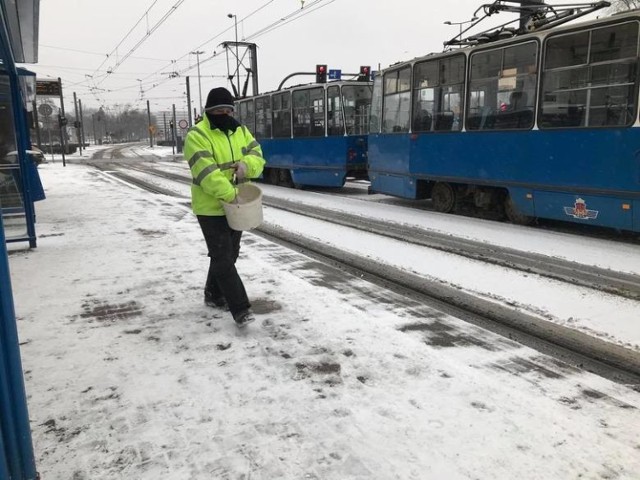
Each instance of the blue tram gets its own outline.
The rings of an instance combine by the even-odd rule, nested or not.
[[[638,76],[640,12],[631,12],[597,20],[515,36],[511,38],[430,55],[388,67],[375,78],[369,141],[369,172],[371,191],[412,199],[431,198],[435,209],[441,212],[454,212],[465,204],[501,211],[514,223],[528,223],[535,217],[584,223],[640,232],[640,124],[638,120]]]
[[[326,187],[343,187],[347,177],[367,178],[367,137],[369,129],[368,123],[372,93],[372,83],[368,81],[350,81],[346,80],[297,86],[240,100],[236,104],[239,120],[248,126],[260,143],[267,163],[263,174],[263,180],[268,183],[293,187],[313,186]]]

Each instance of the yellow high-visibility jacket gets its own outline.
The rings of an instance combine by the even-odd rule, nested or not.
[[[262,172],[265,163],[260,145],[246,127],[241,125],[233,132],[226,134],[218,128],[212,130],[206,114],[203,119],[188,131],[184,146],[184,158],[188,162],[193,179],[191,188],[192,200],[192,209],[195,215],[214,216],[221,216],[225,214],[221,201],[230,202],[236,197],[236,188],[232,182],[236,162],[241,161],[247,165],[246,178],[258,178]]]

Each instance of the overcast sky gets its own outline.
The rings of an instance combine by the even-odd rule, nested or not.
[[[199,93],[196,56],[189,53],[201,50],[200,61],[202,102],[212,87],[228,86],[226,57],[220,43],[235,40],[234,21],[228,14],[238,15],[238,39],[256,43],[258,48],[259,86],[261,92],[275,90],[283,78],[294,71],[314,71],[316,64],[322,63],[345,72],[357,72],[360,65],[371,65],[374,69],[443,49],[442,43],[458,33],[458,25],[444,25],[445,21],[459,22],[470,19],[482,2],[475,0],[394,0],[276,0],[111,0],[107,2],[72,0],[41,0],[39,64],[32,66],[40,79],[61,77],[67,101],[72,102],[74,90],[87,107],[126,105],[145,108],[147,98],[153,111],[168,108],[175,103],[177,109],[186,109],[185,76],[191,77],[192,108],[199,104]],[[258,33],[283,18],[289,19],[271,32]],[[305,83],[313,77],[299,77],[288,84]],[[513,14],[504,13],[499,21],[515,18]],[[498,19],[492,16],[485,24],[495,24]],[[223,53],[212,59],[214,51]],[[229,56],[232,67],[236,58]],[[181,74],[171,78],[172,71]]]

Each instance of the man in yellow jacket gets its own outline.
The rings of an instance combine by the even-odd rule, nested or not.
[[[184,146],[184,157],[189,164],[193,179],[191,188],[193,212],[197,217],[207,245],[210,264],[204,292],[206,305],[220,307],[227,305],[237,325],[241,327],[255,320],[243,283],[235,267],[239,252],[242,232],[233,230],[229,227],[221,202],[233,202],[238,192],[233,180],[235,175],[237,182],[243,182],[261,175],[265,162],[260,146],[248,129],[233,118],[234,98],[226,88],[214,88],[208,94],[204,116],[187,134]]]

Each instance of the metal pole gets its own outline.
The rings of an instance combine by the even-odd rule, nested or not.
[[[33,110],[34,120],[36,132],[37,144],[39,149],[42,150],[41,138],[41,134],[39,122],[39,115],[37,109],[36,101],[34,99],[33,104]]]
[[[73,92],[74,105],[75,115],[75,123],[76,135],[79,151],[79,155],[82,156],[81,136],[80,129],[79,115],[78,110],[78,106],[76,92]]]
[[[189,76],[186,76],[186,87],[187,101],[188,123],[190,128],[193,125],[192,120],[191,109],[191,105],[190,84],[190,80]]]
[[[175,153],[177,149],[177,143],[176,126],[177,128],[176,119],[176,113],[175,104],[172,105],[172,110],[173,126],[171,130],[172,130],[172,152],[175,156]]]
[[[164,141],[168,140],[167,139],[167,134],[166,130],[167,130],[166,112],[163,112],[163,118],[164,126],[163,133]]]
[[[195,52],[190,52],[191,54],[195,54],[197,58],[197,71],[198,77],[199,99],[199,112],[202,112],[203,107],[202,100],[201,78],[200,69],[199,55],[204,53],[204,51],[193,51]]]
[[[237,15],[234,14],[235,28],[235,41],[236,59],[237,67],[236,74],[237,88],[238,96],[241,96],[240,83],[240,64],[238,48],[238,40],[237,19]]]
[[[94,145],[97,145],[97,141],[95,125],[95,114],[92,114],[92,125],[93,133]]]
[[[66,125],[60,125],[61,141],[62,156],[63,166],[67,167],[66,166],[65,150],[66,150]],[[61,112],[61,118],[65,118],[64,102],[62,90],[62,83],[60,77],[58,77],[58,81],[60,94]]]
[[[253,78],[252,87],[254,96],[258,95],[259,91],[258,84],[258,72],[257,53],[257,49],[256,44],[251,44],[249,48],[251,53],[251,70],[253,74]]]
[[[4,233],[4,228],[0,215],[0,277],[3,287],[0,292],[0,429],[4,438],[6,450],[2,454],[7,454],[9,471],[16,476],[11,478],[35,478],[35,467],[23,375],[16,322],[7,252]],[[32,218],[33,214],[25,207],[27,219]],[[25,191],[24,206],[29,202]]]
[[[80,119],[80,125],[81,137],[83,146],[84,146],[86,141],[85,134],[82,105],[81,99],[78,100]]]
[[[199,110],[201,113],[203,108],[202,99],[201,78],[199,62],[199,52],[197,55],[197,70],[198,76],[199,96]]]
[[[10,274],[2,216],[0,214],[0,278],[4,287],[0,290],[0,429],[4,439],[0,456],[3,460],[0,464],[0,478],[30,479],[36,478],[34,455],[29,422],[29,418],[20,352],[13,299]]]
[[[153,148],[153,134],[151,130],[151,122],[150,107],[150,103],[148,99],[147,101],[147,105],[148,123],[148,129],[149,135],[150,147]]]
[[[53,151],[52,139],[51,130],[51,126],[49,122],[49,119],[47,119],[47,128],[49,140],[49,148],[50,150],[52,163],[56,163],[55,162]]]
[[[0,306],[0,352],[2,377],[7,378],[9,389],[0,388],[0,390],[10,396],[9,400],[0,399],[0,430],[9,434],[15,433],[17,450],[13,450],[3,435],[0,472],[3,478],[20,478],[31,479],[36,477],[36,471],[22,370],[14,307],[4,226],[0,215]],[[5,2],[1,2],[0,17],[3,28],[0,31],[0,57],[3,63],[3,74],[8,76],[9,84],[10,101],[15,117],[12,125],[16,135],[16,147],[21,169],[29,159],[24,155],[29,146],[29,141],[16,68],[11,51],[7,49],[10,44],[5,26]],[[22,175],[23,199],[30,247],[36,247],[34,221],[35,216],[26,175]]]

